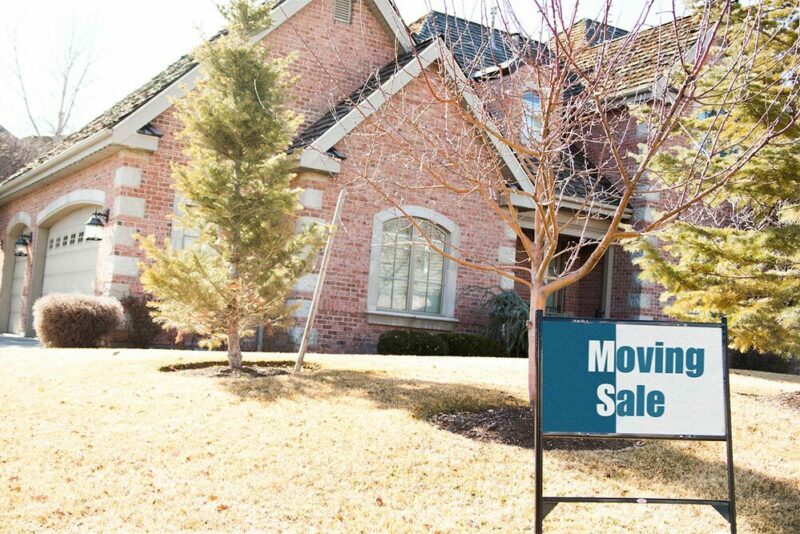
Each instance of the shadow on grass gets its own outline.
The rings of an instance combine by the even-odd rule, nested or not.
[[[435,414],[485,410],[489,408],[523,406],[525,402],[505,391],[460,384],[452,384],[410,379],[392,378],[381,372],[341,370],[318,370],[296,375],[280,376],[270,380],[233,380],[226,382],[225,386],[237,395],[266,402],[273,402],[279,399],[303,397],[316,400],[344,397],[368,399],[381,409],[400,409],[408,411],[416,418],[425,419]]]
[[[303,398],[322,400],[346,397],[367,399],[380,409],[404,409],[418,419],[427,419],[436,414],[479,411],[525,406],[525,401],[501,390],[461,384],[452,384],[410,379],[393,378],[381,372],[322,369],[302,374],[277,376],[266,380],[238,379],[227,380],[224,386],[234,393],[243,397],[269,403],[282,399]],[[669,442],[656,441],[627,455],[621,467],[619,454],[584,452],[577,458],[583,469],[589,468],[598,473],[598,479],[608,475],[623,483],[627,477],[640,483],[642,478],[689,489],[698,498],[726,498],[727,476],[724,462],[699,458]],[[759,532],[800,532],[800,493],[794,484],[749,468],[735,467],[738,516],[747,519],[752,529]],[[720,456],[723,450],[720,443]]]
[[[583,469],[588,468],[598,473],[598,478],[611,477],[624,485],[626,478],[641,484],[642,479],[664,484],[669,484],[690,490],[692,498],[727,499],[727,477],[726,464],[722,461],[713,461],[700,458],[670,442],[658,441],[637,450],[636,454],[624,460],[624,464],[620,466],[620,457],[616,455],[598,454],[579,457]],[[746,518],[750,527],[748,531],[765,532],[800,533],[800,491],[796,485],[750,468],[735,466],[734,473],[735,481],[737,516],[741,520]],[[724,445],[719,443],[720,456],[724,456]],[[675,506],[675,514],[690,512],[681,512],[682,507]],[[656,496],[646,492],[641,497],[652,497]],[[661,497],[676,497],[676,495],[664,495]],[[720,517],[720,525],[726,524]],[[734,442],[734,455],[737,448]]]

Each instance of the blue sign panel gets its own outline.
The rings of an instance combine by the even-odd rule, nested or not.
[[[675,436],[726,437],[725,377],[721,326],[575,320],[544,318],[541,323],[541,429],[544,434]]]

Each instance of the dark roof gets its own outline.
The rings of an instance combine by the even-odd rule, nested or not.
[[[295,139],[290,148],[290,152],[308,146],[332,127],[341,119],[378,89],[395,74],[416,59],[416,53],[412,51],[400,55],[394,60],[372,74],[359,88],[333,107],[330,111],[313,123],[307,126],[303,130]],[[420,52],[429,42],[417,44]]]
[[[452,53],[462,70],[470,75],[488,68],[507,63],[517,58],[529,42],[524,40],[520,35],[496,29],[489,28],[484,25],[441,12],[433,11],[411,25],[410,30],[417,41],[424,41],[438,36],[442,38]]]

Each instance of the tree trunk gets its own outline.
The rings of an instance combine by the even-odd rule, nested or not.
[[[240,338],[238,329],[234,324],[228,327],[228,349],[227,356],[228,354],[229,365],[232,370],[242,370],[242,353],[240,343]]]
[[[528,384],[529,400],[532,407],[536,408],[537,380],[538,373],[536,352],[537,327],[535,320],[537,311],[544,311],[546,302],[546,297],[541,290],[536,290],[531,292],[530,309],[530,318],[528,326],[528,341],[529,345],[528,354]]]

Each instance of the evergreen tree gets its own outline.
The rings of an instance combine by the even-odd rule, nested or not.
[[[735,349],[785,354],[800,354],[800,167],[800,127],[789,120],[787,103],[798,82],[798,13],[795,1],[769,0],[756,7],[738,7],[733,11],[731,39],[715,50],[726,58],[708,74],[697,102],[697,114],[683,118],[674,133],[692,141],[663,153],[654,161],[653,170],[669,184],[699,165],[707,165],[710,172],[728,165],[731,160],[747,152],[766,124],[777,124],[780,134],[745,163],[721,195],[708,197],[705,208],[658,235],[658,241],[639,241],[629,247],[641,253],[638,263],[645,279],[659,283],[668,290],[662,295],[668,315],[687,320],[714,320],[723,315],[729,319],[731,344]],[[739,98],[733,107],[725,101],[727,83],[739,65],[753,64],[746,83],[734,88]],[[764,10],[762,19],[752,16],[755,9]]]
[[[227,32],[199,47],[194,53],[202,72],[195,89],[175,104],[185,128],[181,136],[189,162],[173,166],[175,189],[185,206],[175,223],[186,229],[198,229],[199,239],[183,250],[173,250],[167,243],[161,248],[152,236],[140,241],[149,261],[143,268],[142,284],[156,299],[152,304],[154,318],[166,327],[201,336],[203,345],[212,348],[226,343],[230,367],[237,370],[243,364],[239,339],[252,333],[257,325],[276,324],[291,315],[285,299],[298,277],[308,272],[323,239],[318,225],[297,231],[298,191],[291,188],[292,164],[285,153],[302,119],[285,105],[293,81],[287,73],[288,60],[271,60],[263,43],[252,43],[252,36],[270,25],[270,5],[255,5],[253,0],[232,0],[228,6],[219,8],[229,24]]]

